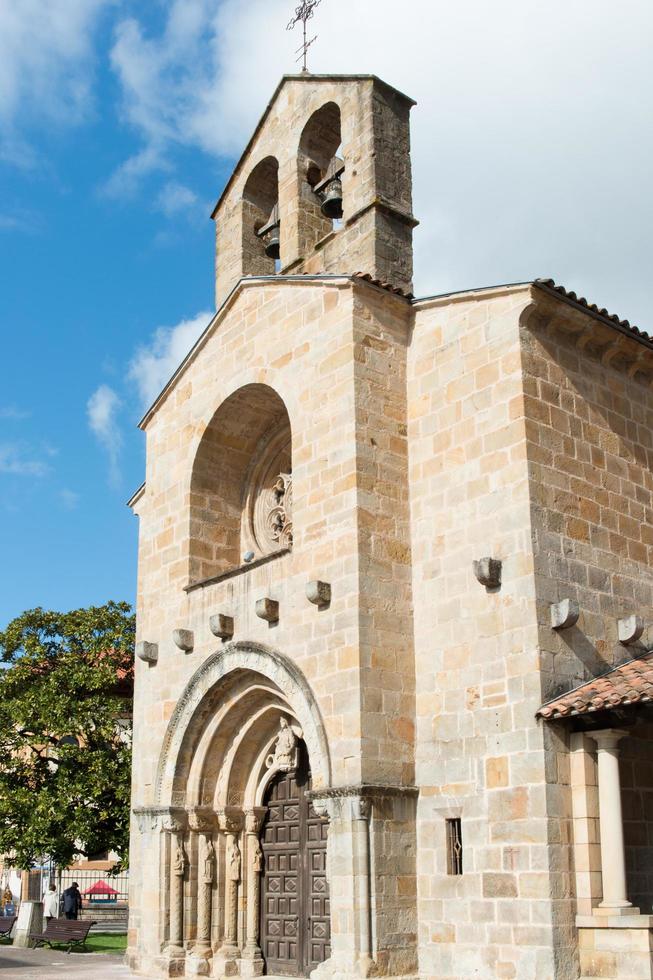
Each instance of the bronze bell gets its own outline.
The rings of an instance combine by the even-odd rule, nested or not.
[[[265,243],[265,253],[267,257],[276,260],[280,258],[280,243],[279,224],[275,224],[265,235],[264,241]]]
[[[342,204],[343,200],[342,195],[342,184],[340,178],[334,178],[327,186],[324,192],[321,207],[321,211],[327,218],[334,219],[341,219],[343,215],[343,211]]]

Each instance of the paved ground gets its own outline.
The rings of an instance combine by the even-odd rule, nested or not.
[[[133,976],[124,965],[122,955],[70,953],[40,949],[35,950],[12,947],[1,947],[0,952],[0,980],[59,980],[66,978],[79,978],[85,980],[133,980]]]

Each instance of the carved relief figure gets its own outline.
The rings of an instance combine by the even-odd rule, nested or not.
[[[212,841],[210,837],[207,837],[204,859],[204,865],[203,880],[205,884],[212,884],[214,879],[215,853]]]
[[[274,753],[267,757],[266,766],[282,772],[291,772],[296,769],[298,762],[297,755],[298,735],[283,716],[280,720],[280,729],[275,742]],[[299,729],[299,737],[301,737],[301,729]]]
[[[260,873],[263,869],[263,853],[259,842],[257,839],[253,855],[253,868],[256,873]]]
[[[240,881],[241,873],[241,856],[237,841],[232,837],[229,842],[227,848],[227,873],[230,880],[236,882]]]
[[[183,844],[177,843],[174,855],[173,866],[173,874],[179,877],[183,877],[186,871],[187,861],[183,846]]]

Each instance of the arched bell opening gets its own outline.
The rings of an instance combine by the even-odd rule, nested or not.
[[[242,239],[243,275],[269,275],[278,271],[278,261],[280,257],[280,231],[278,181],[278,161],[274,156],[268,156],[259,162],[253,169],[244,185],[242,201]]]
[[[206,427],[196,451],[191,474],[189,520],[189,579],[191,583],[204,580],[252,560],[292,546],[292,444],[290,420],[284,402],[271,387],[261,384],[250,384],[238,389],[221,404]]]
[[[343,183],[345,171],[345,161],[339,153],[341,146],[341,115],[339,105],[330,101],[314,112],[306,123],[299,141],[298,156],[298,173],[300,212],[299,242],[302,253],[306,256],[324,236],[340,227],[344,209]]]

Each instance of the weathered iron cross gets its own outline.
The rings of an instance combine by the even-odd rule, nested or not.
[[[287,30],[293,30],[297,23],[301,22],[303,29],[303,42],[295,52],[300,54],[296,61],[303,60],[302,71],[308,71],[307,64],[307,53],[308,49],[317,38],[317,34],[307,41],[307,21],[313,17],[315,9],[322,0],[302,0],[302,3],[296,7],[294,16],[287,25]]]

